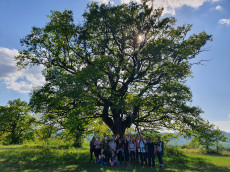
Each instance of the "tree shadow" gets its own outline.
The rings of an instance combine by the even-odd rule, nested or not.
[[[92,161],[89,160],[89,153],[87,149],[79,149],[83,152],[74,151],[72,152],[67,149],[60,150],[56,149],[52,149],[48,147],[44,147],[42,148],[23,150],[22,149],[16,150],[17,149],[10,150],[6,149],[5,151],[0,151],[0,169],[4,171],[22,171],[26,170],[31,171],[83,171],[87,172],[108,171],[117,171],[121,172],[130,171],[136,171],[147,172],[151,171],[160,172],[172,172],[177,171],[181,172],[186,170],[193,171],[212,172],[216,171],[221,172],[229,172],[229,168],[217,166],[210,163],[201,158],[195,157],[190,157],[183,154],[169,155],[168,154],[164,156],[164,163],[165,167],[164,169],[160,169],[156,158],[156,168],[145,167],[138,164],[128,164],[128,165],[121,163],[121,165],[115,167],[105,166],[101,166]]]
[[[174,168],[174,169],[178,169],[178,171],[190,170],[193,171],[199,171],[206,172],[204,171],[211,172],[218,172],[216,171],[225,172],[229,172],[230,169],[226,167],[222,167],[214,165],[215,164],[210,163],[203,159],[198,157],[190,157],[183,154],[179,156],[173,156],[169,157],[167,161],[165,162],[167,167]]]

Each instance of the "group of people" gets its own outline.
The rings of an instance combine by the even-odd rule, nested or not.
[[[126,135],[123,135],[122,139],[118,133],[115,138],[114,134],[111,138],[104,133],[104,137],[102,141],[99,135],[97,138],[93,137],[90,143],[90,157],[92,161],[93,157],[93,153],[94,153],[96,162],[97,163],[101,165],[105,165],[109,164],[111,166],[115,166],[120,164],[120,162],[131,163],[139,163],[139,159],[140,159],[141,165],[146,165],[150,166],[155,167],[155,156],[157,156],[159,161],[160,167],[163,168],[163,156],[165,147],[164,144],[159,135],[156,142],[155,143],[151,137],[146,137],[145,139],[137,133],[135,138],[130,137],[130,134]]]

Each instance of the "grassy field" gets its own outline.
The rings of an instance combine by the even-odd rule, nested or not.
[[[72,147],[62,146],[40,145],[22,145],[20,146],[0,146],[0,172],[10,172],[19,171],[28,172],[45,171],[49,172],[54,171],[86,171],[84,172],[111,171],[162,171],[171,172],[194,171],[211,172],[209,171],[218,172],[230,172],[230,152],[226,151],[221,155],[208,155],[202,154],[197,150],[184,149],[181,151],[170,149],[164,157],[165,163],[165,169],[159,169],[159,165],[157,162],[157,166],[155,169],[147,167],[142,167],[139,165],[124,165],[122,164],[118,167],[100,166],[89,160],[89,149],[87,145],[82,148],[76,149]]]

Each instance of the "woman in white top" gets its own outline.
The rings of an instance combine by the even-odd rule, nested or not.
[[[147,165],[146,149],[146,141],[144,141],[142,135],[140,139],[138,146],[139,144],[138,150],[139,156],[140,154],[141,165],[143,165],[143,161],[145,161],[145,165]]]

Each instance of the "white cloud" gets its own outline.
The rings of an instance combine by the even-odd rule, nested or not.
[[[204,4],[206,2],[217,2],[220,0],[154,0],[154,4],[155,8],[164,7],[164,13],[166,13],[174,15],[176,14],[175,9],[178,8],[182,7],[186,5],[191,7],[194,8],[198,8]],[[121,3],[129,3],[131,1],[135,1],[139,3],[142,1],[140,0],[121,0]]]
[[[133,0],[121,0],[121,3],[129,3]]]
[[[7,48],[0,47],[0,82],[3,82],[6,86],[6,88],[15,90],[16,91],[22,93],[26,93],[30,92],[32,88],[41,85],[45,82],[45,80],[41,73],[42,67],[40,66],[34,66],[33,68],[26,70],[22,70],[18,71],[17,68],[16,63],[14,60],[14,56],[18,55],[18,51],[15,49],[12,50]]]
[[[219,129],[223,131],[228,132],[230,133],[230,121],[216,121],[218,122],[214,122],[214,125],[219,128]]]
[[[111,0],[91,0],[94,1],[105,4],[109,4],[109,3],[113,4],[115,3]]]
[[[222,10],[222,8],[219,4],[217,7],[216,5],[216,10]]]
[[[230,118],[230,114],[228,114],[229,119]]]
[[[230,25],[230,19],[220,19],[218,23],[221,24],[223,24]]]

